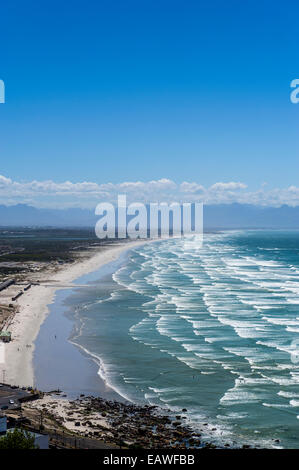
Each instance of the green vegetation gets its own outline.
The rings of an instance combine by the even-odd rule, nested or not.
[[[71,263],[77,259],[77,253],[107,244],[107,240],[98,240],[93,229],[83,228],[64,229],[60,228],[55,229],[51,228],[0,228],[0,280],[8,276],[12,276],[28,271],[28,263],[39,262],[47,263],[50,262],[56,262],[60,264]],[[115,239],[109,241],[109,244],[119,241]]]
[[[61,263],[69,263],[75,260],[77,251],[83,251],[88,249],[92,246],[100,246],[106,242],[98,239],[92,229],[59,229],[15,228],[13,229],[0,229],[0,275],[5,275],[14,274],[20,272],[24,269],[22,263],[33,262],[48,262],[57,261]],[[17,263],[21,263],[19,267]]]
[[[15,428],[12,432],[7,432],[5,436],[0,438],[0,449],[37,449],[38,447],[34,445],[35,440],[34,436],[26,431]]]

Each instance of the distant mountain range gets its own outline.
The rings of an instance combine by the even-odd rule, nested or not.
[[[9,206],[0,205],[0,226],[14,226],[57,227],[89,227],[94,226],[98,218],[94,213],[94,211],[73,208],[71,209],[41,209],[26,205],[18,204],[19,205]]]
[[[204,206],[204,230],[215,229],[259,228],[284,228],[295,229],[299,228],[299,207],[292,207],[285,205],[278,208],[270,207],[264,207],[234,203],[230,204],[208,205]],[[31,206],[19,204],[14,206],[8,206],[0,205],[0,226],[5,227],[11,226],[59,227],[94,227],[98,218],[92,210],[71,208],[72,209],[39,209]]]

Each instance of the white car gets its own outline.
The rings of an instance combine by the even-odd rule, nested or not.
[[[10,399],[9,402],[10,404],[14,404],[14,400]]]

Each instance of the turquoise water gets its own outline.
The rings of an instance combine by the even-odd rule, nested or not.
[[[72,293],[67,300],[68,314],[76,321],[71,340],[89,353],[98,364],[100,376],[123,397],[136,402],[147,402],[164,407],[177,413],[186,408],[185,419],[210,439],[211,434],[217,442],[236,444],[249,443],[265,447],[299,447],[299,232],[234,231],[205,235],[202,249],[197,238],[176,239],[147,244],[131,251],[115,271],[92,281],[89,286]]]

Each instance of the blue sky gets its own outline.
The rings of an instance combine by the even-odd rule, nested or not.
[[[208,187],[218,182],[242,182],[255,192],[266,182],[269,190],[297,185],[299,167],[298,142],[299,106],[290,102],[290,81],[299,77],[298,34],[299,2],[247,1],[87,1],[15,2],[1,5],[1,56],[0,77],[6,84],[6,103],[0,105],[0,129],[1,175],[21,183],[50,180],[58,184],[68,180],[73,183],[85,181],[100,184],[168,179],[177,183],[192,182]]]

